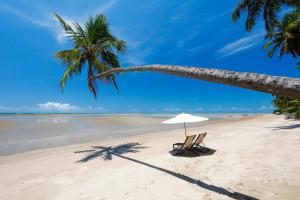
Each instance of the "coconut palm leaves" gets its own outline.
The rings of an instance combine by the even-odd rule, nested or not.
[[[275,98],[277,99],[273,100],[273,104],[275,107],[274,113],[276,113],[288,115],[292,116],[293,118],[300,119],[300,100],[298,100],[282,97],[277,97]]]
[[[90,17],[83,26],[77,22],[75,22],[71,25],[67,23],[64,19],[57,14],[54,14],[64,29],[65,35],[71,39],[73,44],[73,48],[55,53],[55,57],[67,68],[61,80],[60,87],[63,90],[68,80],[74,76],[81,74],[86,66],[87,70],[87,77],[88,87],[95,97],[97,96],[97,82],[93,79],[94,75],[114,68],[119,68],[120,64],[118,58],[117,53],[124,52],[125,48],[125,42],[114,37],[109,30],[109,25],[104,15],[101,14]],[[118,91],[117,84],[115,80],[115,75],[111,75],[100,79],[107,83],[112,83]]]
[[[240,17],[243,12],[246,12],[247,14],[245,25],[247,31],[251,31],[256,23],[257,19],[262,15],[263,18],[265,23],[265,27],[267,31],[267,32],[271,32],[277,20],[277,14],[281,9],[284,6],[289,6],[299,8],[300,6],[300,1],[298,0],[241,0],[240,2],[235,9],[232,15],[232,19],[236,22]]]
[[[270,47],[271,47],[271,49],[268,54],[271,58],[273,56],[276,50],[280,51],[279,55],[280,59],[284,54],[290,54],[294,57],[300,56],[300,13],[299,11],[295,11],[293,12],[285,15],[282,21],[276,23],[275,27],[274,32],[268,33],[265,38],[271,40],[265,44],[263,48],[266,49]]]

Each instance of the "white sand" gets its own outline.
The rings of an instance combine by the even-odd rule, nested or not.
[[[204,126],[203,130],[207,131],[206,146],[216,150],[215,154],[195,157],[175,157],[169,153],[172,143],[183,141],[183,130],[170,131],[95,142],[91,143],[48,149],[8,156],[0,157],[0,200],[23,199],[52,199],[63,200],[86,199],[92,200],[109,199],[234,199],[298,199],[300,192],[300,122],[283,120],[283,116],[263,115],[237,121],[221,122]],[[101,152],[102,148],[94,148],[90,146],[96,146],[113,147],[110,151]],[[122,148],[115,147],[127,143],[140,143],[140,145],[126,146]],[[94,153],[93,159],[77,162]],[[97,150],[88,152],[74,153],[74,151]],[[112,160],[104,160],[103,156],[111,156]],[[195,133],[200,130],[189,129],[189,133]],[[125,152],[134,150],[138,152]]]

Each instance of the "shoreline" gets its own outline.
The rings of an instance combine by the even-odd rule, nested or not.
[[[171,132],[180,132],[184,133],[184,129],[182,128],[173,128],[175,129],[160,130],[149,132],[142,133],[131,135],[126,135],[124,136],[120,135],[116,137],[110,138],[96,139],[98,140],[82,142],[71,144],[46,148],[39,149],[35,150],[22,152],[13,154],[4,155],[0,155],[0,159],[2,157],[12,156],[21,154],[22,155],[26,154],[37,153],[45,151],[52,151],[52,150],[68,148],[69,147],[84,146],[95,143],[106,143],[111,141],[128,140],[132,138],[141,137],[153,137],[158,135],[159,134],[168,134]],[[207,126],[209,126],[221,124],[228,122],[238,122],[246,120],[252,119],[258,116],[264,116],[262,115],[257,115],[253,116],[249,116],[242,118],[224,119],[213,121],[211,121],[208,123],[203,124],[202,127],[198,127],[198,126],[190,128],[187,128],[187,131],[188,135],[192,135],[188,133],[191,132],[195,132],[195,129],[198,129]]]
[[[114,138],[39,150],[7,156],[0,156],[0,199],[7,200],[12,199],[21,200],[25,196],[29,199],[35,199],[48,200],[53,199],[62,200],[85,199],[97,200],[102,199],[172,199],[176,200],[187,199],[275,199],[297,199],[300,187],[300,177],[294,174],[300,174],[300,161],[298,157],[300,149],[299,121],[285,120],[283,116],[269,115],[259,115],[231,121],[218,121],[213,124],[204,124],[201,130],[197,127],[187,129],[189,135],[205,131],[208,132],[204,142],[207,147],[211,149],[210,153],[193,156],[172,156],[170,151],[174,142],[183,142],[185,137],[182,129],[170,130],[118,138]],[[160,190],[163,185],[164,191]]]
[[[166,116],[156,115],[100,115],[64,115],[60,116],[54,115],[47,115],[39,116],[32,115],[24,117],[22,116],[3,118],[0,121],[0,156],[5,155],[9,155],[42,149],[84,143],[96,140],[103,140],[111,138],[118,138],[136,135],[166,131],[181,129],[183,128],[181,124],[173,125],[162,125],[160,122],[168,118]],[[240,114],[234,115],[230,114],[216,115],[209,114],[210,120],[205,122],[188,124],[188,128],[205,126],[207,124],[213,124],[217,122],[237,120],[254,116],[259,116],[254,114],[245,116]]]

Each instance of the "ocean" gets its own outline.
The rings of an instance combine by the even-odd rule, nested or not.
[[[123,137],[133,135],[163,131],[183,128],[183,124],[177,124],[171,125],[161,124],[161,122],[176,115],[173,114],[89,114],[0,114],[0,155],[8,155],[35,150],[66,145],[88,142],[90,141],[110,138]],[[214,122],[220,120],[229,120],[243,117],[243,114],[198,114],[202,116],[209,117],[209,121],[188,124],[187,127],[201,127],[201,125]]]

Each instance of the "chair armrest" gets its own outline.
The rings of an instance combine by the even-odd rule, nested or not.
[[[173,148],[174,150],[177,145],[177,148],[180,148],[181,145],[182,147],[184,143],[175,143],[173,144]]]

